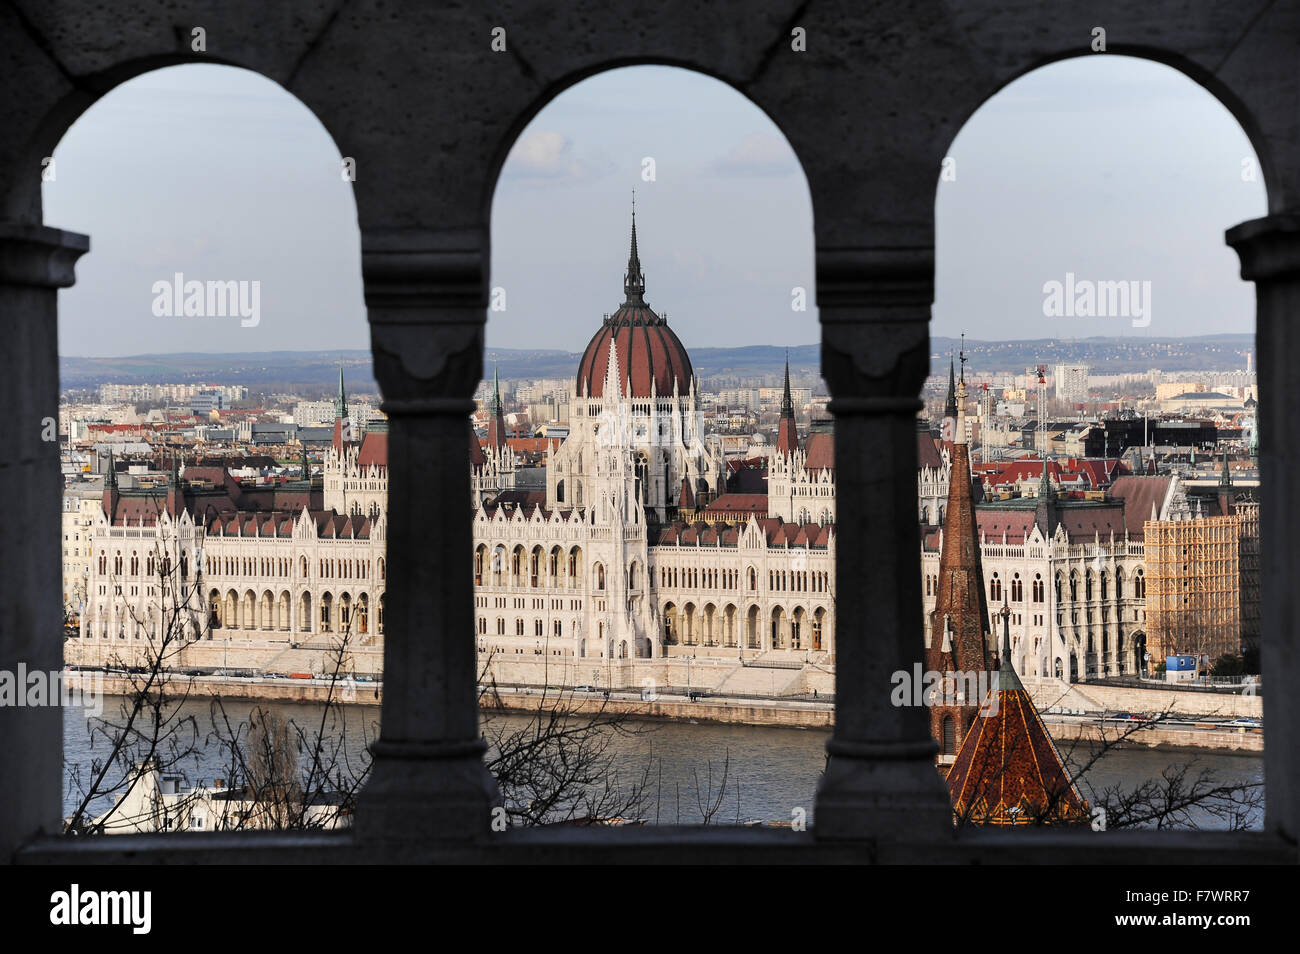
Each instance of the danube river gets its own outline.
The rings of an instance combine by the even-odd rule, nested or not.
[[[812,822],[815,792],[825,761],[826,730],[655,722],[627,723],[632,732],[613,739],[608,750],[621,787],[648,778],[641,816],[653,824],[699,823],[707,804],[715,804],[713,824],[760,822],[788,823],[804,814]],[[1233,755],[1131,750],[1109,752],[1084,776],[1084,796],[1116,784],[1129,790],[1148,779],[1159,779],[1174,763],[1212,770],[1218,783],[1263,782],[1263,759],[1259,754]],[[185,722],[182,739],[197,751],[177,766],[190,783],[229,776],[229,758],[215,732],[211,705],[206,699],[187,702],[179,712]],[[371,706],[345,706],[336,708],[339,718],[325,734],[346,741],[348,761],[362,765],[364,744],[376,735],[379,708]],[[92,760],[108,753],[104,739],[93,738],[84,713],[72,707],[65,714],[65,763],[87,778]],[[321,720],[320,706],[261,702],[263,707],[303,727],[313,739]],[[527,727],[526,715],[486,713],[487,733]],[[224,709],[232,724],[242,722],[257,703],[230,701]],[[75,785],[65,784],[65,816],[73,810],[79,798]],[[103,716],[116,718],[121,699],[107,697]],[[102,800],[93,807],[101,813],[112,801]],[[1203,817],[1201,827],[1224,827]],[[1262,826],[1262,817],[1252,817],[1254,827]]]

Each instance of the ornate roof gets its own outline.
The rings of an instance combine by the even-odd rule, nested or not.
[[[1009,634],[1003,646],[1002,660],[993,685],[963,742],[946,778],[958,823],[995,825],[1080,824],[1089,820],[1089,807],[1072,780],[1029,695],[1018,677],[1009,656]],[[1009,618],[1009,608],[1003,607],[1003,619]]]
[[[615,313],[606,317],[584,352],[577,371],[577,394],[586,397],[602,397],[612,359],[621,395],[642,398],[651,396],[652,391],[661,396],[672,395],[675,388],[682,395],[690,390],[693,372],[686,349],[664,319],[656,314],[644,301],[645,282],[638,257],[635,218],[633,214],[631,249],[625,281],[625,301]]]

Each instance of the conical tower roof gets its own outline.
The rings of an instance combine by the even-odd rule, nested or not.
[[[1009,607],[1004,605],[1001,615],[1004,623],[1004,639],[1000,670],[973,726],[965,737],[946,778],[958,823],[991,825],[1081,824],[1090,820],[1089,807],[1068,772],[1031,699],[1015,671],[1010,654]]]

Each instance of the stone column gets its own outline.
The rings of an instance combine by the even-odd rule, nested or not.
[[[7,532],[0,540],[0,668],[14,673],[21,662],[29,672],[62,670],[61,619],[61,508],[62,486],[57,435],[58,404],[57,289],[74,285],[74,262],[89,249],[89,237],[38,225],[0,223],[0,315],[4,315],[5,367],[0,377],[0,405],[6,412],[6,461],[0,468],[0,497],[7,510],[35,529],[30,533]],[[0,755],[5,765],[22,770],[7,774],[0,821],[0,863],[7,862],[16,848],[36,834],[61,831],[62,757],[62,710],[57,707],[1,706],[0,711]]]
[[[933,297],[933,249],[926,247],[817,249],[817,291],[823,335],[822,370],[832,392],[837,486],[836,618],[844,627],[836,636],[836,714],[834,734],[827,746],[830,760],[818,788],[814,832],[819,839],[833,840],[939,836],[953,831],[949,796],[935,768],[936,747],[924,708],[892,706],[893,673],[911,671],[923,654],[918,531],[915,517],[917,396],[928,372],[930,307]]]
[[[1300,214],[1290,213],[1249,221],[1227,231],[1227,241],[1240,255],[1242,279],[1256,282],[1256,347],[1259,394],[1259,455],[1261,488],[1260,563],[1262,614],[1261,667],[1274,687],[1293,687],[1300,678],[1300,601],[1293,582],[1300,573],[1300,500],[1293,491],[1300,451],[1300,329],[1295,320],[1300,311]],[[1269,734],[1265,776],[1266,828],[1296,843],[1300,830],[1300,697],[1285,688],[1263,694],[1264,725]]]
[[[413,838],[462,839],[489,832],[491,806],[500,799],[495,782],[484,766],[476,693],[477,660],[472,592],[472,541],[467,433],[472,394],[481,376],[488,259],[486,236],[479,229],[366,231],[363,236],[363,270],[375,368],[389,421],[389,526],[383,709],[380,738],[373,746],[373,773],[359,800],[357,824],[361,837],[403,841]]]

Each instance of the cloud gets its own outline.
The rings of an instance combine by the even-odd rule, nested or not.
[[[573,142],[559,132],[552,130],[536,130],[526,134],[517,142],[508,157],[502,171],[502,178],[525,180],[569,181],[574,182],[598,178],[604,171],[595,163],[575,157],[573,153]]]
[[[799,164],[791,148],[783,138],[771,133],[753,133],[745,137],[728,151],[726,155],[714,161],[709,168],[711,173],[718,176],[755,178],[780,177],[790,175],[799,169]]]

